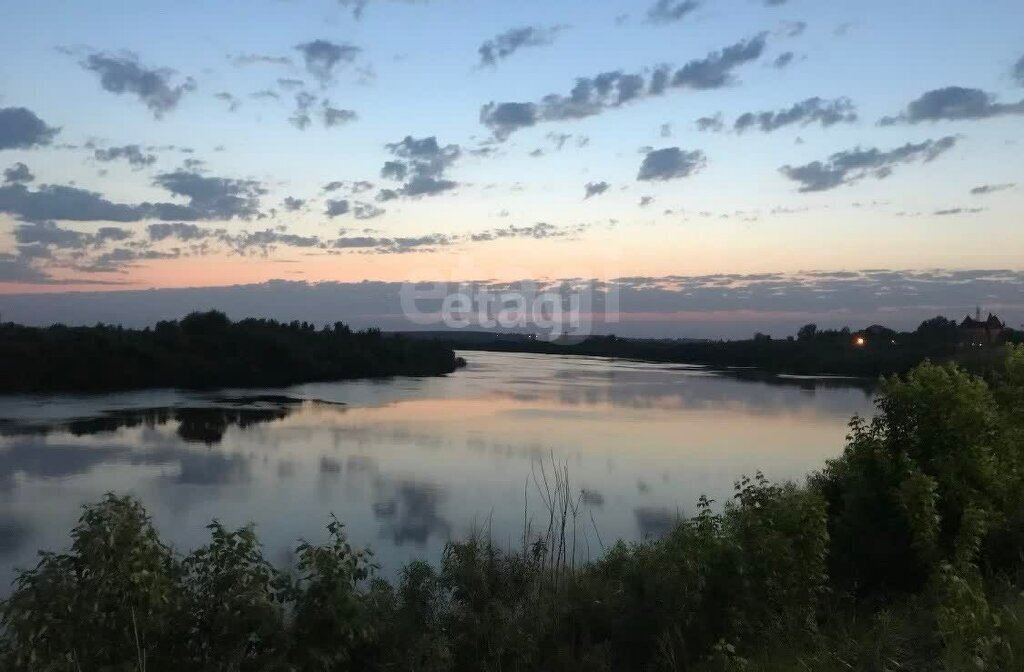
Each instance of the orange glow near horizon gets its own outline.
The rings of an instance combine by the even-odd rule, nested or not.
[[[53,276],[62,282],[45,284],[0,283],[1,294],[131,290],[256,284],[275,279],[315,282],[501,280],[580,278],[607,279],[628,276],[654,277],[715,274],[725,269],[732,273],[794,273],[812,269],[849,270],[848,261],[851,249],[861,261],[857,268],[915,268],[900,248],[881,249],[873,242],[864,250],[861,240],[850,240],[841,246],[823,246],[810,232],[801,243],[770,251],[763,237],[771,232],[748,231],[740,237],[713,238],[696,235],[684,240],[678,227],[667,227],[632,236],[621,230],[598,232],[582,238],[532,239],[512,239],[459,245],[398,254],[351,250],[335,253],[319,250],[282,249],[265,256],[214,255],[142,262],[123,273],[74,274],[54,268]],[[976,250],[969,244],[962,247],[958,265],[942,264],[942,268],[1017,267],[1007,256],[1013,245]],[[75,283],[78,279],[110,284]]]

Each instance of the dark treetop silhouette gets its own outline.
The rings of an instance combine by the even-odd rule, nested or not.
[[[906,372],[924,360],[957,362],[972,372],[986,373],[1002,361],[1004,344],[1024,342],[1024,333],[1007,328],[991,314],[987,322],[976,323],[970,316],[961,324],[943,317],[926,320],[913,332],[899,332],[877,324],[855,332],[849,329],[819,329],[814,323],[802,326],[795,337],[779,338],[757,333],[752,339],[724,341],[682,339],[640,339],[598,334],[576,343],[540,340],[524,334],[498,334],[475,332],[430,332],[429,336],[407,332],[408,337],[431,339],[465,350],[476,350],[615,357],[657,362],[698,364],[716,367],[739,367],[771,373],[873,377]]]
[[[387,335],[378,330],[354,331],[340,322],[320,329],[306,322],[280,323],[274,320],[248,319],[233,323],[221,312],[192,313],[179,321],[161,321],[153,329],[133,330],[118,326],[70,327],[58,325],[41,329],[7,323],[0,326],[0,392],[56,391],[65,390],[92,391],[154,387],[206,388],[221,387],[273,387],[312,381],[400,375],[440,375],[454,371],[461,362],[448,346]]]

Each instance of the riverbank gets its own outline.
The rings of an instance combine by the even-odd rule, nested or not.
[[[67,553],[44,554],[37,569],[23,573],[2,612],[4,669],[179,669],[183,666],[200,669],[634,670],[1019,670],[1024,659],[1024,507],[1019,493],[1024,492],[1024,348],[1010,348],[1003,368],[987,382],[952,366],[925,364],[882,386],[875,420],[854,419],[845,451],[802,485],[770,483],[760,476],[741,479],[724,511],[706,501],[658,541],[610,546],[599,560],[583,563],[577,545],[579,497],[564,466],[547,471],[537,480],[548,510],[542,522],[527,523],[520,542],[498,546],[481,537],[449,545],[438,567],[414,561],[394,583],[373,579],[372,557],[350,545],[338,520],[330,519],[326,544],[299,543],[294,567],[278,570],[267,561],[252,528],[232,530],[213,522],[210,543],[182,557],[162,542],[140,503],[113,495],[85,510]]]
[[[26,327],[9,323],[0,326],[0,393],[76,391],[89,392],[157,388],[207,389],[220,388],[281,387],[298,383],[393,376],[435,376],[453,372],[463,363],[451,348],[439,343],[418,341],[383,334],[379,330],[353,331],[340,322],[319,330],[309,323],[280,323],[273,320],[249,319],[233,322],[220,312],[192,313],[181,320],[160,322],[152,329],[133,330],[117,326],[67,327],[59,325],[43,328]]]
[[[460,350],[610,357],[657,363],[705,365],[723,370],[744,369],[766,373],[808,376],[845,376],[869,379],[906,372],[927,359],[934,362],[953,362],[972,372],[984,375],[1000,365],[1005,356],[1005,344],[1024,343],[1024,333],[1006,329],[998,342],[982,344],[965,343],[954,322],[946,321],[937,329],[935,320],[930,320],[913,332],[896,332],[877,325],[858,332],[849,330],[819,330],[813,325],[806,325],[796,337],[780,338],[758,335],[751,339],[727,340],[659,339],[624,338],[611,335],[593,336],[577,341],[547,341],[523,335],[476,332],[401,332],[408,338],[441,343]]]

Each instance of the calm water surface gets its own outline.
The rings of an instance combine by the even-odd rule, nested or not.
[[[532,476],[567,462],[574,489],[584,493],[579,547],[595,556],[612,538],[637,539],[660,534],[677,514],[690,515],[701,493],[720,501],[730,498],[735,477],[761,469],[770,479],[798,479],[841,451],[850,415],[871,413],[870,393],[842,381],[782,379],[748,381],[699,369],[590,358],[469,352],[467,368],[447,377],[311,384],[282,389],[198,394],[165,390],[90,396],[0,397],[0,592],[7,592],[14,568],[34,565],[37,549],[62,549],[82,503],[94,501],[106,492],[133,493],[144,501],[164,537],[184,552],[206,541],[205,525],[214,517],[231,526],[255,522],[269,558],[287,564],[297,539],[321,540],[331,511],[344,521],[354,543],[372,546],[386,576],[412,558],[438,559],[446,540],[486,526],[497,540],[517,547],[525,512],[538,520],[545,514]]]

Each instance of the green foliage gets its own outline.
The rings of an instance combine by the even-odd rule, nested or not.
[[[293,618],[294,639],[293,650],[303,669],[345,669],[359,650],[373,643],[376,634],[374,621],[367,606],[370,597],[358,589],[369,579],[374,568],[369,562],[369,554],[365,551],[353,549],[345,537],[341,523],[333,517],[327,528],[330,535],[330,544],[318,547],[304,542],[297,547],[299,577],[294,595]]]
[[[567,474],[557,475],[551,500],[553,517],[547,534],[530,540],[527,529],[520,552],[504,551],[480,536],[449,545],[438,568],[418,561],[403,568],[395,585],[375,577],[370,554],[349,545],[339,520],[329,521],[326,544],[301,543],[293,571],[278,571],[267,562],[251,526],[230,532],[214,521],[209,544],[182,558],[161,543],[140,503],[111,495],[85,510],[65,554],[43,553],[37,568],[21,573],[11,598],[0,607],[0,670],[400,670],[412,672],[676,670],[729,671],[1024,670],[1024,529],[1020,410],[1024,392],[1024,348],[1010,347],[1007,361],[987,382],[950,365],[923,364],[904,377],[884,380],[875,419],[854,418],[846,451],[803,486],[769,483],[761,474],[739,481],[734,498],[719,509],[703,498],[694,517],[680,521],[663,540],[616,544],[595,562],[576,564],[561,533],[572,511]]]
[[[205,388],[220,387],[275,387],[310,381],[397,375],[437,375],[454,371],[459,364],[452,349],[432,341],[421,341],[386,335],[375,329],[356,332],[341,323],[318,330],[310,323],[252,319],[232,322],[221,312],[192,313],[179,321],[159,321],[154,329],[132,330],[114,326],[33,328],[0,323],[0,384],[0,392],[67,390],[102,390],[159,387]]]
[[[212,542],[188,555],[183,562],[183,587],[187,597],[188,609],[183,627],[187,628],[189,663],[197,669],[266,669],[271,662],[283,658],[288,641],[283,635],[284,617],[282,605],[287,599],[288,580],[267,562],[251,526],[228,532],[219,522],[214,521],[209,527]]]
[[[924,363],[902,378],[884,380],[878,402],[879,414],[869,422],[856,417],[851,423],[850,440],[842,457],[831,462],[813,481],[829,503],[832,579],[847,588],[862,591],[917,591],[946,563],[961,568],[984,560],[991,569],[1008,569],[1005,559],[978,556],[983,543],[1014,543],[1016,525],[1010,525],[1006,515],[1019,516],[1021,443],[1007,432],[1006,412],[986,382],[951,365],[940,366]],[[1000,396],[1013,395],[1004,383]],[[1018,357],[1016,348],[1011,348],[1011,358]]]
[[[78,525],[71,532],[72,543],[69,553],[43,553],[37,568],[22,573],[16,581],[14,594],[4,606],[2,624],[11,649],[10,664],[11,669],[51,670],[78,669],[131,670],[155,655],[170,656],[178,655],[173,638],[169,638],[178,622],[181,606],[181,567],[167,546],[163,545],[141,505],[130,498],[108,495],[100,504],[86,508]]]

